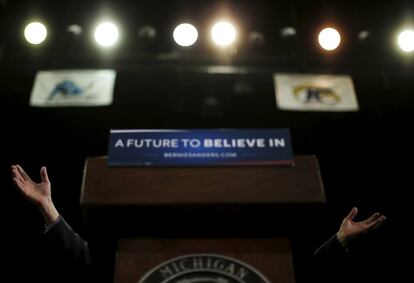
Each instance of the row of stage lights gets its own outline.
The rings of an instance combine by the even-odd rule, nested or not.
[[[211,38],[215,44],[221,47],[227,47],[232,45],[237,39],[237,31],[232,23],[225,21],[220,21],[213,25],[211,29]],[[110,22],[103,22],[96,27],[94,34],[94,38],[98,45],[107,48],[114,46],[117,42],[119,37],[119,31],[117,26]],[[198,32],[195,26],[188,23],[181,23],[173,30],[173,39],[179,46],[188,47],[196,43],[198,38]],[[318,37],[318,41],[322,49],[332,51],[338,48],[341,42],[341,35],[335,28],[327,27],[320,31]],[[24,34],[25,38],[30,44],[37,45],[45,41],[47,36],[47,28],[42,22],[32,22],[25,27]],[[397,42],[402,51],[407,52],[414,52],[414,30],[406,30],[401,32],[398,36]],[[75,25],[71,27],[74,33],[81,33],[81,27]],[[290,33],[296,33],[292,27]]]

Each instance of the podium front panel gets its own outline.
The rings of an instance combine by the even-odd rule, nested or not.
[[[199,238],[177,239],[123,239],[119,240],[119,244],[115,267],[114,283],[121,283],[133,282],[138,283],[190,283],[194,282],[207,283],[231,283],[235,282],[250,283],[294,283],[294,275],[291,255],[288,240],[284,238],[223,239]]]

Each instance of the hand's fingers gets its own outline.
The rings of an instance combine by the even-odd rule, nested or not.
[[[357,214],[358,213],[358,209],[355,207],[353,207],[349,214],[346,216],[346,219],[351,220],[353,220]]]
[[[22,193],[26,194],[25,187],[21,179],[17,178],[13,178],[13,181],[15,185],[21,193]]]
[[[17,176],[13,176],[13,178],[12,179],[14,184],[18,187],[20,187],[18,186],[22,183],[21,182],[18,178]]]
[[[23,179],[27,180],[28,181],[32,181],[31,179],[23,169],[20,165],[18,165],[16,166],[20,174],[22,175]]]
[[[376,220],[369,224],[368,225],[369,229],[372,230],[378,228],[385,219],[386,219],[385,216],[381,215],[383,216],[378,217]]]
[[[364,221],[362,222],[365,222],[366,224],[370,224],[379,218],[377,217],[380,217],[380,213],[377,212],[375,213],[370,217]]]
[[[12,168],[12,175],[13,179],[17,179],[20,180],[21,184],[22,186],[24,182],[24,181],[23,177],[18,170],[18,168],[17,167],[13,165]]]
[[[19,186],[24,186],[25,183],[27,183],[27,181],[23,179],[23,178],[20,174],[16,176],[13,177],[16,179],[20,181]]]
[[[21,177],[21,178],[25,179],[24,174],[23,176],[22,170],[24,173],[24,170],[18,165],[16,165],[15,168],[15,173]]]
[[[49,180],[46,167],[44,166],[43,166],[40,171],[41,177],[43,183],[49,183]]]
[[[19,171],[18,170],[17,166],[13,165],[11,167],[12,171],[12,175],[13,177],[17,177],[21,175]]]

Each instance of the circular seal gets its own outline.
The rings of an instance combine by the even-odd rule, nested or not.
[[[253,267],[239,260],[225,256],[213,254],[191,254],[174,258],[163,263],[157,266],[145,274],[137,283],[271,283],[267,278]]]

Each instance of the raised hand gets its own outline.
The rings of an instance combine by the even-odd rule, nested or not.
[[[51,192],[51,185],[48,176],[47,172],[46,167],[42,167],[40,171],[41,178],[41,182],[39,183],[34,182],[21,166],[17,165],[11,165],[12,172],[13,182],[18,189],[23,195],[37,206],[42,213],[48,223],[54,223],[58,219],[59,215],[52,201]]]
[[[354,219],[358,212],[358,210],[355,206],[350,212],[343,220],[340,227],[339,231],[337,232],[337,236],[342,245],[346,247],[349,243],[349,242],[358,237],[366,233],[379,227],[386,217],[377,212],[368,218],[362,221],[356,222],[355,223]]]
[[[42,167],[40,173],[42,179],[41,183],[37,183],[33,181],[23,169],[20,165],[12,165],[12,171],[13,181],[16,186],[23,195],[28,199],[37,205],[42,205],[42,203],[51,199],[51,187],[49,179],[47,174],[46,167]]]

